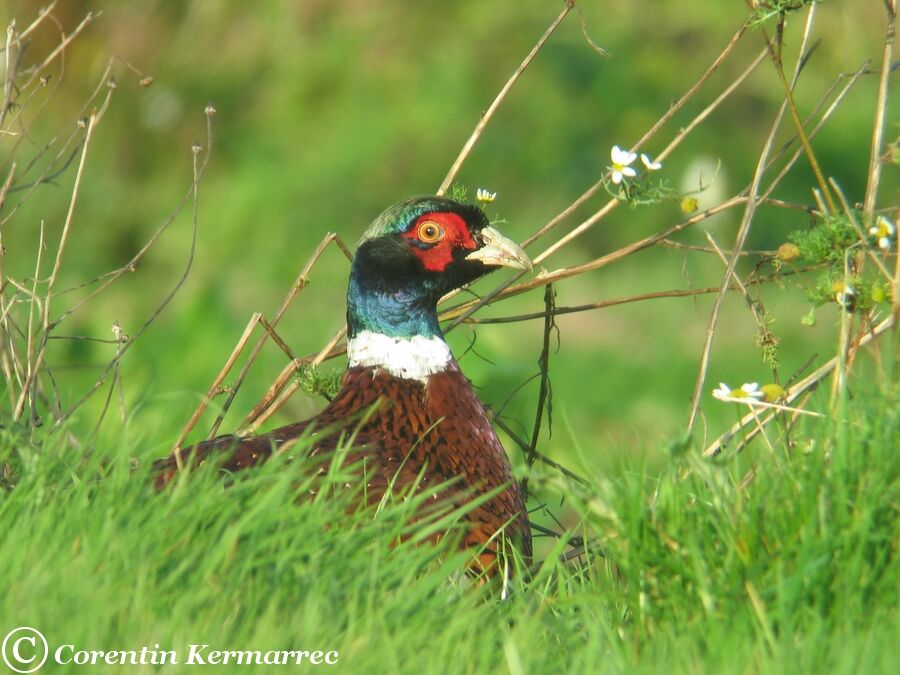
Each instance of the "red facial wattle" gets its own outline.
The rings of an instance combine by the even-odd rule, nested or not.
[[[447,266],[453,261],[453,251],[459,248],[471,251],[476,249],[477,245],[462,217],[452,212],[432,212],[420,216],[409,230],[403,236],[412,241],[411,250],[421,260],[425,269],[434,272],[443,272]],[[443,230],[443,235],[436,241],[430,242],[423,238],[421,231],[421,226],[426,223],[434,223]]]

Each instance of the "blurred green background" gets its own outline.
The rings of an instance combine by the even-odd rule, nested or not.
[[[256,310],[271,317],[299,270],[327,231],[337,231],[351,247],[373,217],[395,200],[436,189],[481,114],[563,3],[328,1],[261,3],[196,1],[103,3],[66,0],[36,33],[23,61],[42,58],[90,12],[103,11],[69,47],[47,90],[22,114],[29,131],[20,155],[27,159],[61,130],[70,130],[111,57],[119,85],[91,145],[59,288],[68,288],[125,263],[176,206],[191,183],[191,143],[205,143],[204,106],[214,104],[214,148],[202,183],[196,257],[188,280],[172,303],[127,355],[121,369],[126,418],[147,428],[148,455],[166,452]],[[603,173],[613,144],[629,146],[697,79],[747,17],[743,1],[706,3],[655,0],[647,2],[580,2],[510,94],[457,179],[471,189],[484,186],[499,193],[489,212],[510,236],[522,240],[567,206]],[[582,471],[601,469],[628,453],[656,453],[684,429],[713,296],[649,301],[559,318],[559,350],[551,355],[554,427],[541,449]],[[782,96],[771,62],[764,61],[751,78],[680,147],[660,172],[676,189],[695,189],[697,166],[722,166],[705,199],[721,200],[747,185]],[[449,337],[458,355],[477,339],[461,361],[484,401],[503,409],[513,426],[529,434],[536,396],[542,322],[457,328]],[[176,282],[187,260],[192,229],[188,207],[137,269],[68,320],[59,333],[109,338],[114,320],[133,333]],[[804,117],[838,76],[880,59],[885,21],[881,0],[836,0],[819,6],[814,34],[821,41],[795,94]],[[637,293],[720,284],[723,267],[714,256],[657,248],[557,286],[559,306],[593,302]],[[825,173],[836,178],[852,202],[863,200],[877,77],[862,78],[814,144]],[[708,396],[716,382],[772,381],[753,339],[756,327],[741,297],[728,297],[714,346],[703,410],[711,438],[736,419],[736,411]],[[330,248],[278,329],[298,355],[314,352],[342,325],[347,261]],[[834,353],[839,316],[836,306],[819,308],[815,327],[800,326],[808,309],[800,280],[769,286],[762,295],[779,337],[782,380],[816,353],[818,364]],[[3,228],[5,273],[20,279],[32,276],[41,221],[52,244],[60,236],[75,172],[73,167],[30,197]],[[677,202],[620,209],[543,265],[549,269],[591,259],[682,219]],[[743,70],[763,45],[760,31],[751,29],[722,68],[645,148],[653,156]],[[66,397],[80,394],[113,354],[113,346],[83,341],[54,342],[50,359]],[[805,212],[763,207],[755,220],[748,249],[773,249],[811,221]],[[234,427],[286,361],[270,345],[254,368],[223,429]],[[810,205],[813,177],[802,159],[773,196]],[[541,289],[481,312],[482,318],[542,309]],[[606,202],[603,192],[529,251],[538,253]],[[3,21],[26,27],[44,2],[1,2]],[[705,224],[728,249],[741,216],[737,208]],[[273,424],[315,413],[322,403],[297,394]],[[887,166],[879,205],[897,203],[897,170]],[[786,58],[792,64],[800,41],[802,17],[789,19]],[[105,392],[81,412],[79,422],[92,429]],[[897,97],[891,101],[887,138],[897,137]],[[56,299],[54,315],[85,293],[80,291]],[[677,237],[685,243],[705,243],[700,228]],[[483,292],[502,280],[499,273],[477,285]],[[148,88],[126,64],[155,79]],[[746,260],[737,269],[745,276],[757,261]],[[609,52],[605,58],[592,48],[585,35]]]

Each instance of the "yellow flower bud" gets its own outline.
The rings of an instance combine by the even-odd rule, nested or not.
[[[787,263],[796,260],[800,255],[800,250],[798,246],[792,243],[784,243],[777,248],[777,258],[783,262]]]
[[[681,211],[685,214],[690,214],[698,210],[699,206],[698,200],[695,197],[687,196],[681,199],[680,206]]]
[[[764,384],[760,389],[763,394],[763,400],[770,403],[778,401],[784,397],[786,392],[781,386],[775,383]]]

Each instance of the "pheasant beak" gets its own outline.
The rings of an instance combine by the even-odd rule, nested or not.
[[[485,245],[466,256],[466,260],[480,260],[484,265],[499,266],[532,271],[532,264],[528,256],[520,246],[510,239],[502,235],[495,229],[489,226],[482,229],[479,236]]]

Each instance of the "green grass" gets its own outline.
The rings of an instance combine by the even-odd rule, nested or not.
[[[551,500],[564,497],[581,520],[571,533],[596,538],[591,563],[566,569],[547,561],[531,581],[516,580],[511,598],[501,602],[492,588],[468,588],[453,579],[463,563],[461,554],[397,539],[408,533],[409,502],[399,501],[380,510],[345,515],[348,491],[314,501],[296,501],[297,469],[277,459],[226,489],[210,471],[197,472],[161,495],[150,489],[147,436],[126,431],[115,445],[84,452],[71,447],[63,434],[28,440],[2,431],[0,455],[9,485],[0,498],[1,631],[24,625],[40,628],[51,645],[104,650],[174,649],[183,662],[192,643],[209,643],[209,650],[338,650],[340,672],[889,672],[900,623],[896,613],[900,568],[897,564],[900,422],[896,397],[852,402],[847,424],[819,425],[790,452],[756,449],[737,459],[707,461],[690,452],[671,458],[661,471],[646,470],[633,461],[581,487],[545,473],[534,478]],[[741,488],[741,480],[752,465],[756,479]],[[121,667],[103,666],[89,672],[121,672]],[[184,665],[163,672],[189,672]],[[158,672],[154,665],[133,672]]]

